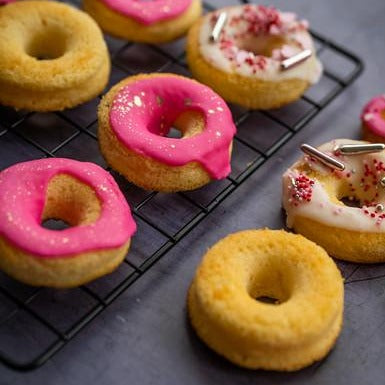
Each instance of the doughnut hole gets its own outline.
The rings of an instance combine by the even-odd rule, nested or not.
[[[69,35],[58,26],[54,25],[48,25],[43,19],[42,21],[43,29],[41,25],[35,31],[31,33],[30,37],[26,44],[25,51],[28,55],[38,60],[53,60],[62,57],[67,50],[68,36]]]
[[[46,219],[48,220],[44,220],[41,225],[45,228],[49,230],[59,231],[64,230],[70,227],[71,227],[68,223],[60,219]]]
[[[183,135],[181,131],[177,128],[173,127],[171,127],[167,135],[167,137],[175,139],[179,139],[183,137]]]
[[[180,131],[180,139],[192,137],[201,133],[204,129],[205,123],[203,114],[197,111],[186,111],[182,112],[174,122],[168,134],[168,136],[171,132]]]
[[[274,35],[268,35],[258,36],[248,35],[236,41],[236,44],[238,48],[245,51],[254,53],[256,55],[261,55],[267,57],[271,57],[274,50],[281,48],[287,43],[287,40],[280,36]]]
[[[340,202],[337,203],[350,207],[360,208],[363,206],[368,204],[368,202],[374,202],[379,199],[376,196],[377,189],[373,188],[368,189],[366,192],[362,186],[358,185],[349,186],[346,180],[336,180],[335,183],[336,184],[335,189],[334,199],[336,199]],[[351,191],[353,187],[354,191]]]
[[[341,205],[352,207],[362,207],[363,203],[363,198],[360,193],[359,189],[355,186],[352,187],[356,189],[352,193],[351,188],[345,180],[335,180],[335,185],[331,194],[331,200]]]
[[[359,208],[362,207],[360,200],[351,195],[349,196],[345,196],[339,199],[345,206],[351,207],[355,207]]]
[[[280,261],[281,258],[274,258],[274,248],[272,248],[272,253],[271,258],[261,259],[252,258],[258,262],[251,271],[252,271],[249,277],[247,287],[247,291],[251,297],[257,301],[273,305],[278,305],[284,303],[291,297],[293,285],[290,272]]]
[[[176,139],[184,139],[192,137],[199,134],[203,132],[205,128],[205,120],[204,116],[201,112],[197,111],[186,111],[182,112],[174,122],[167,135],[169,137],[173,137]],[[232,142],[229,149],[231,155],[232,147]]]
[[[314,171],[307,165],[302,166],[297,169],[313,179],[317,179],[322,185],[325,190],[328,194],[330,201],[336,204],[352,207],[356,207],[360,208],[369,202],[373,202],[379,199],[375,195],[377,191],[374,187],[366,191],[364,189],[360,184],[349,185],[349,180],[345,178],[339,178],[334,175],[325,176],[325,175],[314,174]]]
[[[99,217],[101,213],[101,204],[93,189],[77,179],[71,176],[63,174],[59,174],[51,179],[47,187],[45,204],[42,216],[42,223],[53,219],[62,221],[70,226],[86,225],[95,222]]]

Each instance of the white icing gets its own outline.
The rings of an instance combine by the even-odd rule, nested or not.
[[[228,16],[227,22],[222,31],[221,37],[217,42],[213,42],[210,38],[215,23],[212,19],[213,14],[209,14],[204,17],[201,27],[199,36],[200,52],[203,58],[213,66],[225,72],[237,74],[248,77],[257,77],[264,80],[277,81],[296,78],[305,80],[312,84],[318,82],[322,73],[322,65],[316,57],[313,43],[310,35],[307,30],[307,21],[298,21],[295,14],[291,13],[278,12],[285,32],[284,34],[276,28],[270,28],[269,36],[280,36],[284,38],[286,42],[283,46],[273,51],[272,57],[256,55],[252,52],[239,48],[238,44],[242,42],[244,46],[245,39],[265,38],[268,35],[253,34],[248,33],[241,37],[234,37],[247,30],[247,22],[243,20],[235,23],[231,21],[243,14],[245,5],[222,8],[219,12],[226,12]],[[280,67],[281,61],[298,53],[305,49],[310,49],[314,54],[307,60],[283,72]],[[261,57],[267,62],[264,68],[258,68],[252,67],[244,60],[249,56],[253,59]],[[233,52],[235,59],[231,60],[223,48],[223,39],[229,40],[235,43],[231,48]],[[254,43],[249,41],[246,46]],[[259,7],[247,5],[249,7]]]
[[[296,216],[305,217],[329,226],[361,232],[385,232],[385,216],[381,218],[385,212],[376,212],[376,205],[381,204],[385,205],[385,187],[381,186],[380,181],[385,175],[385,151],[377,153],[354,155],[338,155],[338,159],[345,164],[344,172],[333,171],[328,167],[305,155],[283,174],[283,206],[287,214],[287,226],[292,227]],[[323,182],[314,178],[310,202],[293,198],[293,180],[301,174],[313,178],[309,173],[303,172],[302,167],[306,164],[320,176],[330,176],[341,185],[348,186],[352,198],[360,200],[362,207],[351,207],[332,202]],[[362,144],[367,142],[344,139],[339,139],[327,143],[319,147],[320,150],[336,157],[334,150],[337,144]],[[365,174],[365,167],[369,170]]]

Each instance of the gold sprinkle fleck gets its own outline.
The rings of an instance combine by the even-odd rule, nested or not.
[[[142,101],[140,97],[138,96],[134,96],[134,104],[139,107],[143,106],[142,105]]]

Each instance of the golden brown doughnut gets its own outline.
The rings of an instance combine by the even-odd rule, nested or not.
[[[218,353],[234,363],[247,368],[287,371],[298,370],[323,358],[333,346],[341,330],[343,311],[343,282],[339,271],[333,261],[321,247],[301,236],[288,233],[284,231],[263,229],[242,231],[228,236],[217,243],[207,252],[197,271],[188,294],[188,309],[191,322],[199,337],[210,347]],[[259,298],[268,296],[278,300],[275,304],[262,302]]]
[[[87,14],[63,3],[47,1],[23,1],[9,4],[0,8],[0,103],[18,109],[25,109],[35,111],[47,111],[60,110],[73,107],[89,100],[101,93],[107,83],[110,71],[110,61],[106,45],[99,27]]]

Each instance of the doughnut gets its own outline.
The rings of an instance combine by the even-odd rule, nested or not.
[[[245,368],[284,371],[295,371],[323,358],[334,345],[342,327],[343,311],[343,281],[339,271],[333,261],[321,247],[299,235],[291,234],[281,230],[260,229],[242,231],[228,236],[209,249],[199,267],[188,292],[188,310],[191,323],[199,337],[212,349],[232,362]],[[274,303],[262,301],[267,298],[275,299]]]
[[[83,0],[83,4],[84,10],[90,14],[98,23],[104,31],[114,36],[132,41],[146,43],[162,43],[174,40],[185,34],[190,27],[201,14],[201,0],[154,0],[150,1],[124,0]]]
[[[344,139],[337,139],[320,146],[320,150],[340,160],[346,166],[344,171],[333,170],[311,157],[305,155],[283,174],[283,206],[287,214],[287,226],[323,247],[330,255],[347,261],[369,263],[381,262],[385,261],[385,189],[381,182],[385,175],[385,151],[374,153],[343,155],[338,151],[338,146],[345,144],[367,144],[367,142]]]
[[[193,76],[198,80],[208,85],[227,101],[238,104],[247,108],[260,109],[266,109],[277,108],[296,100],[305,92],[308,87],[318,81],[322,72],[322,66],[316,56],[311,36],[308,32],[308,23],[304,20],[299,21],[294,13],[280,12],[274,8],[255,5],[245,5],[228,7],[209,13],[195,23],[189,32],[187,43],[187,61]],[[284,71],[281,67],[283,61],[304,51],[309,50],[310,58]],[[216,42],[212,40],[212,31],[221,13],[226,13],[227,20]]]
[[[136,228],[128,205],[114,180],[105,170],[94,164],[67,159],[56,158],[37,160],[16,164],[0,172],[0,268],[12,277],[30,285],[66,288],[78,286],[113,271],[123,260],[130,246],[130,239]],[[49,219],[61,219],[71,226],[62,230],[52,230],[43,226],[43,222]]]
[[[363,139],[372,142],[378,142],[385,143],[385,95],[379,95],[370,100],[365,106],[362,112],[361,116],[363,135]]]
[[[124,176],[131,182],[145,189],[166,192],[170,192],[197,189],[215,179],[222,179],[230,173],[230,156],[232,140],[236,130],[230,111],[225,102],[209,88],[193,80],[173,74],[142,74],[125,79],[116,85],[103,97],[98,110],[99,129],[98,134],[101,151],[109,165]],[[182,138],[167,137],[172,126],[177,127],[182,134]]]
[[[106,45],[99,27],[88,15],[68,5],[56,2],[44,1],[22,1],[8,4],[0,9],[0,78],[0,104],[11,106],[17,109],[25,109],[35,111],[51,111],[74,107],[95,97],[102,92],[108,81],[110,70],[110,61]]]

